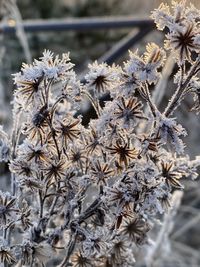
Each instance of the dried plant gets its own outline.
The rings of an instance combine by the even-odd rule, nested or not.
[[[172,2],[172,13],[168,5],[163,4],[151,14],[159,30],[168,29],[164,49],[153,43],[147,45],[145,54],[140,55],[138,51],[130,53],[130,59],[125,62],[123,67],[95,63],[90,65],[84,84],[78,81],[68,54],[64,54],[60,58],[47,50],[39,60],[35,60],[31,65],[23,64],[20,72],[14,75],[15,90],[13,104],[13,128],[10,136],[0,127],[0,160],[8,162],[11,175],[11,192],[0,192],[0,220],[1,224],[0,259],[2,266],[67,266],[82,267],[97,266],[106,267],[133,266],[135,262],[135,248],[151,243],[148,234],[159,214],[167,214],[168,209],[172,210],[171,199],[174,189],[183,189],[183,180],[198,177],[197,168],[200,164],[200,158],[191,161],[184,151],[185,145],[182,139],[187,133],[172,115],[188,94],[196,96],[193,110],[199,112],[199,93],[200,83],[198,75],[200,68],[200,52],[199,11],[192,6],[187,7],[184,2]],[[177,60],[178,70],[175,76],[176,89],[163,112],[159,111],[152,98],[150,90],[159,81],[166,56],[165,48],[173,52]],[[87,126],[82,125],[82,118],[77,112],[84,96],[90,100],[95,110],[97,118],[91,120]],[[99,102],[99,97],[106,92],[110,93],[111,99],[102,107]],[[146,257],[152,260],[156,249]],[[147,105],[149,112],[143,113]],[[159,239],[159,245],[163,235]]]

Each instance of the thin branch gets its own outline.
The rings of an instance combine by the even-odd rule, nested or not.
[[[191,68],[185,81],[183,81],[184,73],[184,67],[182,64],[181,69],[181,76],[179,84],[175,93],[171,98],[168,105],[165,110],[163,114],[167,117],[171,115],[174,111],[180,104],[183,99],[185,91],[185,90],[189,84],[190,81],[196,72],[198,67],[199,67],[200,61],[200,55],[196,60],[194,64]]]
[[[66,267],[69,261],[69,259],[74,250],[76,242],[77,235],[76,233],[71,236],[73,237],[71,237],[67,247],[67,252],[65,257],[61,263],[58,267]]]
[[[183,192],[181,191],[175,191],[172,196],[171,204],[171,208],[168,213],[165,214],[163,223],[157,238],[154,245],[153,244],[151,249],[150,249],[148,254],[146,258],[146,262],[148,267],[152,266],[155,257],[162,247],[163,242],[164,238],[169,235],[172,230],[173,226],[173,219],[176,214],[178,209],[180,205],[183,194]]]

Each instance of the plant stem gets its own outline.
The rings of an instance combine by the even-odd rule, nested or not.
[[[181,78],[177,89],[175,93],[171,98],[168,105],[165,110],[163,114],[167,117],[171,115],[174,111],[180,104],[184,97],[185,91],[192,77],[196,74],[197,74],[197,69],[199,68],[200,60],[200,56],[199,56],[193,66],[192,66],[186,79],[183,82],[184,74],[184,66],[181,67]]]
[[[58,267],[66,267],[68,263],[70,257],[74,250],[76,242],[77,234],[76,232],[70,239],[69,243],[68,244],[68,248],[67,253],[65,257],[61,263]]]
[[[145,82],[143,86],[139,88],[139,92],[142,98],[145,98],[143,99],[147,102],[154,117],[156,117],[156,113],[158,110],[154,103],[153,103],[149,90],[148,86]]]
[[[84,91],[81,92],[90,100],[90,102],[95,110],[96,113],[99,118],[100,115],[99,106],[98,102],[96,103],[94,99],[89,92],[88,92],[84,90]]]

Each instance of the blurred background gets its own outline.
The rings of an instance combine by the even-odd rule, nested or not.
[[[150,20],[148,20],[152,10],[157,7],[162,1],[158,0],[56,0],[0,0],[0,125],[4,125],[4,129],[9,129],[11,125],[11,102],[14,88],[11,74],[19,71],[22,62],[30,63],[32,59],[40,57],[45,48],[59,54],[70,51],[70,55],[72,62],[76,64],[75,68],[80,76],[87,70],[87,64],[95,60],[105,60],[110,64],[114,62],[121,65],[128,55],[128,49],[134,49],[138,48],[142,52],[148,42],[154,42],[162,46],[164,37],[163,33],[156,31],[154,26]],[[166,244],[163,243],[158,250],[153,266],[162,267],[170,267],[183,266],[200,267],[200,193],[199,178],[195,181],[185,181],[185,190],[181,205],[174,219],[171,231],[164,240]],[[188,131],[188,136],[185,140],[187,147],[187,153],[193,158],[200,153],[200,121],[199,117],[189,111],[193,102],[188,98],[176,113],[179,121]],[[73,30],[50,29],[53,25],[66,20],[73,22],[83,18],[89,23],[93,21],[95,16],[100,25],[102,21],[109,21],[112,17],[112,21],[130,21],[132,24],[127,27],[103,27],[84,30],[80,30],[81,26]],[[176,70],[174,62],[169,60],[168,66],[165,70],[165,80],[163,83],[166,88],[159,102],[159,106],[161,110],[166,105],[167,101],[174,90],[172,80],[173,74]],[[3,190],[7,187],[6,177],[8,172],[8,166],[0,162],[0,189]],[[145,266],[144,261],[144,256],[139,248],[137,253],[138,263],[135,265],[139,267]],[[31,30],[31,26],[36,24],[41,26],[50,22],[53,23],[47,29]],[[161,227],[152,232],[152,239],[155,240],[162,227]],[[200,8],[200,0],[191,1],[198,8]],[[134,20],[141,22],[139,29],[134,26]],[[169,5],[171,1],[163,1]],[[28,25],[24,30],[23,25]],[[165,85],[167,78],[167,87]],[[16,28],[16,31],[11,30]]]

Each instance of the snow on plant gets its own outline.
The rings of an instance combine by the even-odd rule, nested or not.
[[[184,153],[185,144],[182,139],[187,133],[172,114],[188,94],[194,94],[195,104],[193,109],[199,112],[200,81],[197,76],[200,69],[199,11],[192,6],[187,7],[183,2],[172,2],[172,13],[165,3],[152,13],[158,29],[169,28],[166,37],[165,48],[171,50],[177,58],[178,70],[175,76],[176,89],[162,114],[158,109],[152,99],[150,89],[160,78],[166,55],[165,49],[153,43],[148,44],[144,54],[140,56],[139,51],[130,52],[130,59],[125,62],[123,67],[94,63],[89,66],[89,71],[86,75],[84,84],[78,81],[68,54],[63,54],[61,58],[47,50],[39,60],[35,60],[31,65],[23,64],[20,72],[14,75],[15,90],[13,104],[13,128],[10,136],[0,127],[0,160],[8,162],[12,180],[10,192],[0,192],[0,224],[2,236],[0,242],[0,260],[3,266],[65,266],[84,267],[95,266],[102,267],[133,266],[135,261],[134,256],[135,247],[147,244],[149,240],[148,234],[157,215],[165,213],[170,206],[171,196],[174,189],[183,189],[182,179],[198,177],[196,169],[200,163],[199,158],[192,160]],[[81,116],[76,116],[82,97],[87,97],[91,102],[95,110],[97,118],[91,120],[87,126],[83,126]],[[105,92],[110,93],[111,99],[102,107],[98,100]],[[150,112],[144,115],[144,108],[147,104]]]

